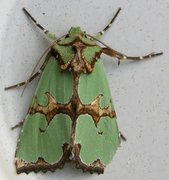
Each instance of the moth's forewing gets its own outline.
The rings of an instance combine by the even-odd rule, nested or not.
[[[85,169],[96,169],[99,173],[99,167],[101,172],[104,166],[108,164],[111,160],[116,151],[120,144],[119,131],[117,126],[115,112],[111,99],[110,92],[103,65],[100,58],[96,63],[92,73],[88,74],[82,74],[80,78],[79,85],[79,93],[80,99],[83,104],[90,104],[91,108],[95,108],[96,114],[93,114],[93,118],[88,114],[79,116],[77,121],[76,130],[76,136],[75,140],[77,144],[79,144],[80,149],[79,154],[79,159],[84,166],[89,166]]]
[[[71,129],[71,121],[70,116],[63,113],[56,114],[57,108],[56,106],[60,104],[65,104],[69,102],[72,95],[73,87],[73,81],[71,73],[67,72],[62,73],[58,64],[58,62],[55,57],[50,57],[47,66],[46,66],[38,84],[33,100],[32,104],[24,121],[17,147],[16,154],[16,167],[18,173],[23,172],[36,171],[41,170],[43,171],[56,169],[56,167],[61,168],[65,162],[65,160],[68,156],[68,152],[66,150],[66,146],[70,143]]]

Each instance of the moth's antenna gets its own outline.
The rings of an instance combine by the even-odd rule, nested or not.
[[[97,34],[101,36],[111,27],[117,17],[121,10],[121,8],[119,8],[116,13],[113,17],[111,21],[109,23],[103,30],[98,32]]]

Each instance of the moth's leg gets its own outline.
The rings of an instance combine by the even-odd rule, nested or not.
[[[52,33],[48,31],[50,30],[47,30],[35,20],[33,16],[24,8],[23,9],[24,13],[33,21],[38,28],[42,30],[47,37],[51,40],[56,40],[57,39],[55,35]]]
[[[50,51],[48,55],[47,55],[45,60],[39,69],[39,71],[34,74],[28,79],[27,80],[14,85],[7,87],[5,87],[5,90],[7,90],[20,87],[24,85],[26,85],[36,78],[36,77],[42,73],[44,69],[45,68],[50,56]]]
[[[120,138],[124,141],[127,141],[127,139],[120,131],[119,134]]]
[[[5,90],[7,90],[15,88],[20,87],[28,83],[29,83],[38,76],[41,72],[41,70],[37,72],[32,76],[32,77],[27,80],[14,85],[7,87],[5,87]]]
[[[100,38],[112,25],[118,15],[121,10],[121,8],[119,8],[116,13],[113,17],[111,21],[109,23],[103,30],[98,32],[96,36],[97,39],[101,39]]]
[[[121,53],[109,48],[102,48],[102,52],[106,54],[107,55],[112,56],[110,57],[115,57],[119,60],[141,60],[148,59],[153,57],[158,56],[163,54],[163,52],[157,53],[153,52],[147,55],[141,56],[128,56],[124,54]]]
[[[13,130],[17,128],[22,126],[23,125],[23,121],[20,122],[11,128],[11,130]]]

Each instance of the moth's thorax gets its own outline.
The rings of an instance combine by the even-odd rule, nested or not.
[[[62,43],[52,46],[56,53],[57,53],[60,66],[62,71],[66,70],[78,73],[88,73],[92,72],[94,67],[95,63],[100,56],[101,52],[101,47],[100,47],[94,43],[92,45],[85,42],[84,41],[86,40],[79,38],[81,37],[76,37],[72,42],[64,44]]]
[[[82,53],[82,47],[78,46],[74,45],[76,46],[73,46],[75,53],[75,54],[74,58],[70,61],[69,70],[74,72],[79,73],[86,72],[85,61],[81,55]]]

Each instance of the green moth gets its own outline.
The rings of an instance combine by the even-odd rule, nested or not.
[[[58,39],[56,36],[43,28],[30,14],[25,8],[22,9],[25,13],[45,34],[49,39],[53,41],[44,53],[45,59],[40,68],[37,72],[33,71],[30,77],[27,81],[5,88],[10,89],[27,84],[40,74],[41,76],[31,104],[24,122],[14,127],[22,125],[22,127],[16,151],[15,160],[17,173],[28,173],[32,171],[36,172],[41,171],[53,171],[59,168],[63,168],[64,164],[68,161],[73,162],[77,168],[90,172],[103,173],[105,167],[112,159],[116,151],[120,144],[121,138],[125,139],[119,131],[116,120],[116,115],[111,98],[110,92],[103,65],[102,61],[100,57],[102,53],[121,60],[140,60],[157,56],[163,53],[151,53],[145,56],[135,57],[128,56],[114,50],[99,40],[106,30],[111,26],[121,9],[119,8],[112,20],[102,31],[98,32],[96,36],[92,36],[81,30],[81,27],[72,27],[67,34]],[[97,44],[102,44],[102,47]]]

